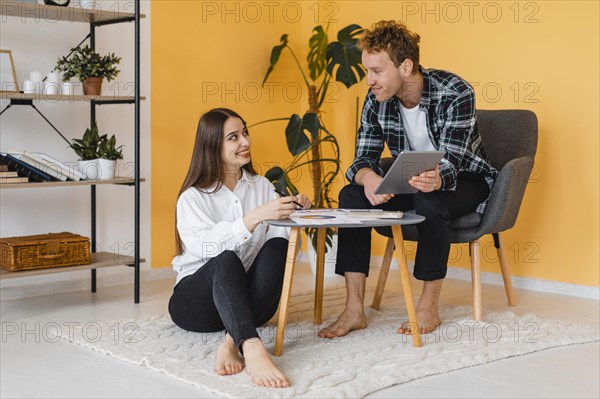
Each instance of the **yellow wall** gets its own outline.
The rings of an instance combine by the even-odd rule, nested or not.
[[[421,34],[421,61],[424,66],[454,71],[475,85],[479,109],[531,109],[538,115],[540,134],[535,169],[515,228],[505,234],[505,242],[514,275],[599,287],[599,90],[599,4],[593,1],[481,2],[432,2],[358,1],[284,2],[269,10],[262,2],[227,2],[231,14],[226,13],[222,2],[185,2],[152,2],[152,140],[153,156],[152,179],[152,254],[154,267],[169,265],[172,254],[173,212],[176,194],[187,167],[199,113],[221,104],[221,83],[240,95],[228,94],[225,103],[243,114],[251,122],[306,110],[305,99],[287,102],[282,88],[287,82],[290,92],[301,83],[288,56],[270,80],[278,84],[270,100],[265,92],[258,102],[253,90],[266,70],[270,50],[282,33],[289,33],[295,48],[304,58],[308,34],[316,22],[331,22],[330,33],[352,23],[368,26],[376,20],[394,18],[406,20],[409,28]],[[328,127],[336,133],[342,147],[343,169],[347,168],[353,156],[355,104],[357,96],[361,103],[367,88],[363,83],[350,90],[339,89],[326,110]],[[253,159],[260,164],[289,161],[280,126],[253,131]],[[484,241],[484,270],[497,271],[496,256],[489,241]],[[462,245],[451,251],[452,265],[468,266],[468,248]],[[382,254],[382,239],[375,241],[374,254]],[[301,5],[302,20],[296,20],[297,5]],[[205,90],[217,88],[219,94],[208,95]],[[341,176],[337,188],[345,184]],[[258,17],[256,4],[263,14]]]

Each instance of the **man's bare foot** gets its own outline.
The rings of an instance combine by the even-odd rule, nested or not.
[[[244,369],[244,360],[240,357],[239,352],[232,338],[229,334],[226,333],[225,342],[220,345],[217,353],[216,360],[215,371],[220,375],[231,375],[239,373]]]
[[[417,317],[417,321],[419,328],[420,333],[424,334],[429,333],[433,331],[441,324],[441,320],[437,308],[424,308],[422,309],[417,309],[416,312]],[[406,321],[398,328],[397,332],[401,334],[412,335],[412,326],[410,322]]]
[[[285,376],[274,364],[262,341],[257,338],[252,338],[245,341],[242,346],[244,357],[246,361],[247,371],[254,383],[259,386],[278,388],[290,387],[290,383]]]
[[[344,309],[336,321],[319,332],[318,336],[322,338],[334,338],[344,336],[353,330],[363,329],[367,326],[366,317],[363,311]]]

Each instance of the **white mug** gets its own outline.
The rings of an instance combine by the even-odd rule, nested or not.
[[[58,72],[49,72],[46,78],[46,83],[59,83],[59,76]]]
[[[27,94],[36,93],[35,87],[35,83],[33,81],[29,80],[25,80],[23,83],[23,92]]]
[[[29,81],[30,79],[33,83],[35,87],[35,92],[39,93],[42,91],[41,89],[43,85],[43,76],[41,72],[37,71],[31,71],[29,75]]]
[[[94,0],[79,0],[79,7],[85,9],[91,10],[96,8],[96,1]]]
[[[73,95],[74,93],[74,83],[70,82],[64,82],[63,84],[62,91],[62,95]]]
[[[59,91],[59,84],[55,82],[49,82],[47,81],[44,87],[44,94],[49,95],[57,95]]]

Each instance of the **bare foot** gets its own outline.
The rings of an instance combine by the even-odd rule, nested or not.
[[[436,306],[436,308],[424,308],[416,310],[417,320],[418,325],[420,333],[424,334],[429,333],[433,331],[441,324],[441,320],[439,316],[439,313]],[[398,328],[397,332],[401,334],[412,335],[412,326],[410,322],[406,321]]]
[[[319,332],[318,336],[322,338],[332,338],[344,336],[353,330],[363,329],[367,326],[366,317],[363,311],[345,309],[334,323],[323,329]]]
[[[229,334],[226,333],[225,342],[220,345],[217,353],[216,360],[215,371],[220,375],[233,375],[241,372],[244,367],[244,360],[240,357],[239,352],[232,338]]]
[[[277,388],[285,388],[291,385],[285,376],[274,364],[262,341],[257,338],[252,338],[245,341],[242,345],[245,360],[246,360],[247,371],[254,383],[259,386]]]

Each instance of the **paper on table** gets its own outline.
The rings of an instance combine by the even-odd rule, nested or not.
[[[355,224],[361,222],[355,218],[350,218],[345,210],[335,209],[310,209],[308,210],[300,210],[293,212],[289,218],[299,225],[312,225],[341,224]]]

